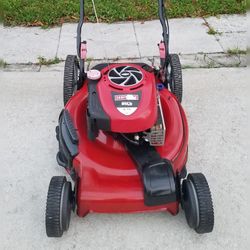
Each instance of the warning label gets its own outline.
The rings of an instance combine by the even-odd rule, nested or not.
[[[134,94],[128,93],[124,94],[112,92],[112,95],[114,103],[119,112],[120,112],[125,115],[130,115],[134,113],[137,109],[138,108],[141,97],[141,90],[140,92],[132,93]]]

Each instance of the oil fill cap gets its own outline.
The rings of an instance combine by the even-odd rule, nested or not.
[[[98,70],[93,69],[93,70],[88,71],[87,74],[87,78],[91,80],[99,80],[101,77],[101,72]]]

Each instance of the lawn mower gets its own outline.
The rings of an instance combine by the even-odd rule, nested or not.
[[[78,216],[83,217],[90,213],[125,213],[167,211],[173,215],[177,215],[180,206],[184,210],[187,222],[190,227],[200,234],[212,232],[214,225],[214,215],[211,194],[206,178],[200,173],[187,174],[186,166],[188,155],[188,123],[181,104],[183,92],[181,63],[178,54],[169,54],[169,25],[166,15],[163,0],[158,0],[159,16],[163,31],[162,40],[159,44],[160,64],[157,68],[145,63],[104,63],[96,65],[92,69],[85,71],[87,44],[81,37],[84,18],[84,0],[80,0],[80,19],[77,30],[77,55],[70,55],[66,57],[64,76],[64,108],[59,117],[59,124],[56,128],[56,137],[59,143],[59,150],[56,158],[59,165],[65,169],[71,178],[70,182],[63,176],[56,176],[51,179],[47,196],[46,215],[46,232],[48,237],[61,237],[69,227],[71,213],[76,211]]]

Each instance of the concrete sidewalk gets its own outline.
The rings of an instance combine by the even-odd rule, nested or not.
[[[246,50],[246,16],[242,15],[223,15],[219,17],[201,18],[194,18],[170,19],[170,26],[171,31],[170,42],[170,47],[171,53],[177,53],[182,55],[183,60],[190,58],[194,60],[201,55],[205,55],[216,58],[216,63],[222,56],[228,56],[227,52],[230,49]],[[83,35],[84,39],[88,41],[88,58],[101,59],[99,60],[108,59],[148,58],[151,59],[158,56],[158,51],[157,44],[161,39],[161,26],[158,20],[144,22],[132,22],[109,24],[100,24],[86,23],[84,26]],[[38,57],[43,57],[47,59],[53,59],[57,57],[62,60],[66,59],[66,55],[76,53],[76,28],[77,24],[64,24],[60,27],[48,29],[19,27],[11,28],[0,26],[0,58],[9,64],[19,64],[38,63]],[[237,55],[237,59],[233,59],[233,63],[245,64],[240,60],[241,55]],[[209,29],[213,29],[215,33],[213,36],[208,34]]]
[[[175,250],[244,250],[249,249],[250,239],[248,235],[250,224],[250,205],[248,197],[249,182],[249,125],[248,114],[250,85],[246,82],[250,75],[247,68],[226,68],[222,69],[187,69],[183,70],[184,86],[184,100],[183,105],[186,111],[190,127],[190,135],[188,172],[204,172],[209,182],[213,197],[215,213],[215,227],[213,233],[206,235],[198,235],[187,226],[183,212],[174,217],[167,213],[127,214],[91,214],[82,219],[73,214],[69,231],[61,239],[50,239],[46,237],[44,221],[47,190],[50,179],[53,175],[65,175],[65,170],[57,165],[55,157],[58,147],[55,135],[55,129],[60,111],[63,107],[62,96],[62,84],[63,72],[1,72],[0,79],[0,115],[1,119],[0,128],[0,157],[1,161],[0,192],[1,201],[0,210],[0,249],[15,250],[49,250],[53,249],[116,250],[138,249],[143,250],[162,250],[166,249]]]

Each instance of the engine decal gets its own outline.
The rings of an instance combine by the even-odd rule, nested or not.
[[[139,105],[139,103],[141,99],[141,91],[134,93],[127,93],[123,94],[114,92],[112,92],[112,97],[115,105],[118,111],[123,114],[128,116],[133,114],[137,109]]]

